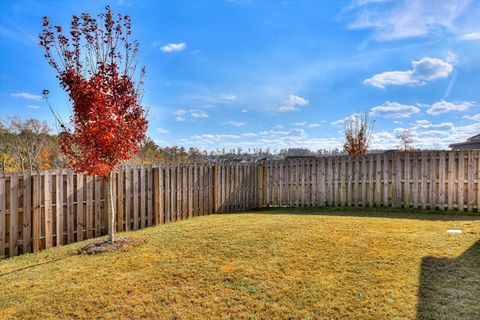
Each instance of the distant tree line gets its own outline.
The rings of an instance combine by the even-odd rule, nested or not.
[[[148,137],[140,144],[140,152],[131,160],[137,164],[186,163],[223,162],[233,161],[238,162],[253,162],[263,160],[271,160],[295,157],[316,157],[346,154],[355,155],[364,154],[373,151],[368,149],[372,135],[371,128],[373,124],[368,119],[366,115],[357,115],[348,120],[345,126],[345,145],[343,149],[322,149],[314,151],[306,148],[287,148],[283,149],[257,148],[243,149],[239,147],[234,149],[217,149],[209,152],[195,148],[188,148],[177,146],[160,146],[152,139]],[[60,148],[57,135],[51,133],[51,129],[46,122],[34,118],[24,119],[17,117],[11,117],[0,120],[0,172],[9,171],[30,171],[57,168],[63,168],[68,166],[68,162]],[[419,150],[413,147],[413,134],[411,130],[406,129],[397,136],[400,144],[396,149],[404,151],[410,151]]]

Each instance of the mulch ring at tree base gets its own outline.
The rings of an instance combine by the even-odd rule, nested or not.
[[[99,254],[107,252],[122,252],[127,251],[137,245],[144,241],[138,239],[128,238],[115,238],[114,243],[110,243],[108,239],[103,239],[95,241],[84,246],[78,249],[78,253],[81,254],[92,255]]]

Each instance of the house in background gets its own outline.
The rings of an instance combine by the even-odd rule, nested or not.
[[[480,149],[480,134],[468,138],[466,142],[460,143],[450,144],[449,147],[453,150],[475,149]]]

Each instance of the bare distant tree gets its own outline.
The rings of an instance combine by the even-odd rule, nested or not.
[[[28,167],[31,171],[38,168],[39,160],[39,155],[47,143],[49,138],[49,133],[50,129],[47,123],[33,118],[24,120],[17,117],[11,117],[3,120],[3,125],[8,133],[9,144],[8,147],[13,156],[18,159],[22,172]]]
[[[400,148],[404,151],[409,151],[414,150],[413,143],[413,131],[410,129],[403,129],[397,136],[398,139],[400,140],[401,144]]]
[[[367,153],[372,138],[373,132],[373,126],[374,122],[369,120],[367,111],[366,113],[360,114],[355,114],[350,116],[345,122],[345,126],[344,130],[345,136],[344,150],[350,155],[362,155]]]

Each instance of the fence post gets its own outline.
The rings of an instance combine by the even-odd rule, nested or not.
[[[258,209],[264,208],[263,207],[263,170],[264,170],[262,162],[259,162],[258,167],[258,189],[257,187],[258,193],[258,206],[257,204]]]

